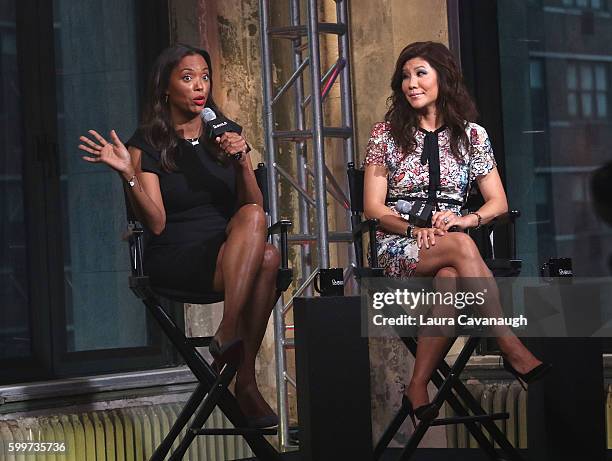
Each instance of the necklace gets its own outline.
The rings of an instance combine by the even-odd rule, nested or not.
[[[202,132],[202,127],[200,127],[199,131],[198,129],[199,134],[195,137],[191,138],[185,137],[184,139],[189,142],[194,146],[198,145],[199,143],[199,137],[201,136]]]

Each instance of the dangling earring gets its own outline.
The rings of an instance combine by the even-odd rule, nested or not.
[[[168,101],[168,94],[165,94],[164,100],[164,104],[165,102],[167,105]]]

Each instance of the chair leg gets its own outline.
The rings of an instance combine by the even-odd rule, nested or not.
[[[501,449],[507,454],[509,461],[524,461],[524,459],[510,442],[502,431],[497,426],[494,421],[483,421],[481,424],[491,436],[494,442],[498,444]],[[485,412],[466,387],[460,382],[454,386],[455,391],[471,412],[475,414],[485,414]]]
[[[464,346],[452,369],[443,359],[434,375],[440,373],[445,380],[452,374],[455,379],[452,380],[452,388],[457,394],[464,404],[475,415],[482,415],[487,414],[458,377],[461,370],[462,370],[479,343],[479,338],[474,337],[470,337],[467,344]],[[488,420],[480,423],[487,431],[493,439],[509,457],[509,461],[525,461],[522,457],[492,420]],[[468,429],[474,427],[474,431],[470,430],[474,436],[478,441],[482,440],[484,445],[480,445],[492,459],[499,459],[498,454],[489,448],[491,444],[483,433],[481,428],[476,425],[475,426],[467,425]],[[412,338],[401,338],[413,355],[416,353],[416,341]],[[441,393],[444,381],[439,388]]]
[[[432,381],[438,389],[434,402],[448,401],[453,410],[460,416],[468,416],[468,411],[453,393],[453,389],[475,415],[485,415],[486,413],[459,379],[460,374],[479,342],[479,338],[470,338],[464,347],[452,368],[443,360],[432,376]],[[518,452],[510,443],[492,420],[480,422],[487,430],[494,440],[509,457],[509,461],[524,461]],[[387,429],[375,449],[374,460],[378,460],[407,416],[407,412],[400,410]],[[474,422],[466,422],[465,425],[491,460],[497,460],[501,459],[494,446],[485,435],[479,425]],[[401,453],[398,459],[404,461],[411,458],[431,424],[420,422]],[[412,354],[416,354],[417,342],[412,338],[401,338]]]
[[[476,440],[482,450],[487,453],[488,457],[492,460],[498,460],[498,454],[493,445],[485,435],[480,427],[474,422],[465,422],[466,427]],[[469,413],[459,399],[450,391],[446,400],[457,415],[462,416],[468,416]],[[446,365],[444,361],[433,374],[431,379],[435,386],[439,389],[443,386],[444,381],[450,372],[445,375],[441,373],[440,369]],[[412,337],[408,341],[404,340],[405,344],[412,354],[416,354],[417,343]],[[458,385],[464,385],[458,380],[453,385],[453,389]]]
[[[153,316],[198,380],[207,389],[212,389],[217,381],[218,377],[211,368],[193,346],[189,345],[184,334],[167,314],[156,298],[150,296],[142,300]],[[244,423],[245,419],[233,395],[225,388],[218,390],[217,405],[235,427],[239,427]],[[257,458],[263,461],[272,460],[279,460],[280,456],[276,449],[268,442],[262,434],[250,433],[242,435]]]
[[[208,391],[208,387],[201,383],[199,383],[195,390],[183,408],[166,436],[157,448],[150,459],[150,461],[164,461],[172,446],[184,427],[195,412],[206,395]]]
[[[373,459],[375,461],[379,459],[383,456],[384,452],[399,429],[408,416],[408,410],[402,406],[391,422],[385,430],[383,434],[377,444],[374,450],[374,454]]]
[[[416,427],[408,442],[400,454],[398,461],[405,461],[410,459],[413,455],[422,439],[425,435],[431,424],[430,422],[419,422]]]
[[[177,461],[182,459],[194,439],[197,435],[197,430],[201,429],[204,424],[216,407],[224,391],[226,390],[237,371],[237,367],[226,365],[222,372],[209,391],[205,399],[196,413],[192,422],[183,439],[177,448],[170,457],[168,461]]]

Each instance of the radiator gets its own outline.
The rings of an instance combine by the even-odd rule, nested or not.
[[[504,384],[472,384],[468,383],[467,388],[487,413],[509,412],[509,418],[505,420],[498,420],[494,422],[506,436],[512,445],[517,448],[527,448],[527,393],[516,383],[510,385]],[[452,448],[479,448],[476,440],[469,432],[464,424],[446,425],[447,447]],[[445,414],[451,416],[455,414],[445,402]],[[484,433],[488,434],[485,429]]]
[[[499,420],[495,423],[507,437],[514,447],[521,448],[527,448],[527,394],[517,383],[511,385],[503,384],[467,384],[467,388],[478,401],[487,413],[496,412],[508,412],[510,416],[508,420]],[[477,442],[469,433],[464,425],[448,425],[446,429],[448,448],[478,448]],[[612,450],[612,385],[608,385],[606,389],[606,406],[605,410],[606,416],[607,448]],[[454,415],[452,409],[445,403],[446,415]]]
[[[180,404],[170,403],[101,411],[14,420],[0,420],[0,461],[142,461],[148,460],[175,420],[182,407]],[[253,456],[249,447],[241,436],[198,436],[192,443],[183,461],[221,461],[247,458]],[[8,453],[8,442],[65,442],[66,449],[65,453],[31,455]],[[219,409],[215,410],[204,427],[227,428],[233,427]],[[173,449],[179,444],[177,440]]]

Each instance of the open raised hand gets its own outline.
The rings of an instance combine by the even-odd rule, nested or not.
[[[82,156],[83,160],[93,163],[104,163],[119,173],[128,176],[134,175],[134,170],[128,150],[118,137],[114,130],[110,131],[111,143],[107,142],[101,135],[94,130],[87,131],[95,141],[85,136],[80,136],[79,140],[83,143],[77,147],[91,155]]]

